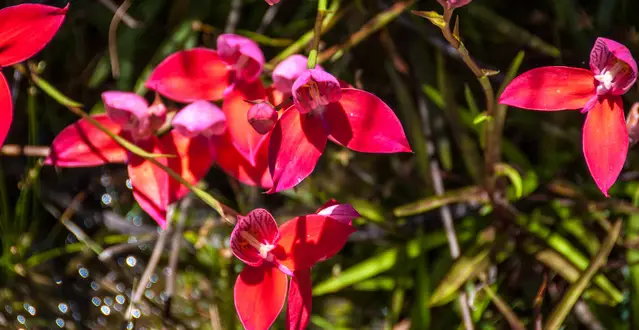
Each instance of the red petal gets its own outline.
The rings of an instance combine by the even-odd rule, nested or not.
[[[383,101],[373,94],[360,90],[348,88],[342,90],[342,97],[338,102],[329,104],[324,116],[330,127],[332,137],[339,143],[353,150],[361,152],[381,153],[412,152],[400,122],[394,113]]]
[[[314,213],[321,215],[327,216],[332,218],[343,223],[351,225],[353,220],[361,215],[354,209],[352,205],[348,204],[339,204],[336,200],[332,199],[327,202]]]
[[[267,88],[266,88],[265,92],[267,96],[267,100],[273,105],[276,106],[280,104],[285,101],[288,95],[283,94],[283,93],[278,90],[272,85]]]
[[[109,163],[124,163],[127,159],[127,152],[109,136],[94,126],[84,118],[68,126],[59,133],[52,143],[50,155],[45,159],[45,164],[63,167],[86,167],[103,165]],[[105,114],[93,115],[93,118],[115,134],[120,134],[122,128],[113,122]]]
[[[169,177],[167,173],[150,162],[134,154],[129,154],[129,162],[128,171],[131,182],[134,197],[142,209],[154,219],[162,228],[166,228],[166,212],[169,202]],[[153,137],[145,141],[138,142],[137,145],[147,151],[154,153],[167,153],[163,150],[157,137]],[[167,165],[167,158],[156,158],[157,161]]]
[[[303,115],[292,105],[280,118],[272,131],[268,151],[269,168],[273,181],[273,186],[268,193],[273,193],[294,187],[311,174],[324,150],[327,139],[326,131],[321,120],[311,114]]]
[[[312,305],[312,286],[310,269],[303,269],[295,272],[290,282],[288,297],[286,320],[287,330],[301,330],[306,329],[310,320]]]
[[[593,73],[588,70],[578,68],[554,66],[537,68],[526,72],[515,78],[506,88],[500,97],[499,103],[526,109],[546,111],[552,111],[568,109],[582,109],[595,94],[595,82]]]
[[[179,51],[169,56],[156,67],[145,84],[146,87],[178,102],[188,103],[199,100],[218,100],[222,99],[224,91],[229,85],[229,70],[226,63],[220,59],[216,51],[203,48],[194,48],[189,50]]]
[[[69,5],[64,8],[35,4],[22,4],[5,8],[0,10],[0,66],[8,66],[23,61],[32,56],[44,48],[47,43],[51,40],[61,25],[65,17]]]
[[[270,134],[264,135],[261,143],[255,158],[255,165],[250,164],[246,158],[237,150],[229,135],[227,133],[221,136],[213,138],[217,154],[221,156],[216,159],[217,165],[225,172],[239,181],[244,184],[252,186],[258,186],[267,189],[272,188],[272,182],[270,174],[268,170],[268,149]]]
[[[264,209],[255,209],[245,216],[237,216],[238,220],[230,236],[230,246],[233,253],[236,257],[251,266],[256,267],[262,264],[263,259],[257,249],[249,244],[242,236],[241,232],[243,231],[252,235],[256,240],[262,244],[274,244],[278,240],[280,235],[276,221],[270,213]]]
[[[608,189],[614,184],[624,165],[628,150],[628,136],[624,116],[622,100],[619,96],[612,98],[601,98],[588,113],[583,129],[583,148],[585,159],[591,174],[595,182],[604,195],[608,197]]]
[[[238,277],[234,287],[234,303],[241,322],[245,329],[250,330],[266,330],[273,324],[280,312],[284,304],[287,290],[287,279],[286,275],[270,265],[264,265],[260,267],[245,267]]]
[[[9,88],[8,84],[3,74],[0,71],[0,138],[0,146],[2,146],[8,134],[12,121],[13,114],[12,111],[13,104],[11,92]]]
[[[204,136],[186,137],[172,130],[170,133],[163,135],[160,141],[165,154],[169,154],[176,155],[176,157],[168,158],[168,166],[172,169],[188,182],[194,185],[202,179],[208,172],[214,163],[215,157],[215,149],[210,139]],[[190,189],[169,176],[169,204],[177,201],[186,195]]]
[[[338,252],[345,244],[350,234],[356,231],[353,227],[335,220],[329,217],[314,214],[295,218],[283,224],[280,228],[280,238],[277,249],[273,250],[280,263],[284,266],[293,271],[302,270],[311,267],[317,262],[328,259]]]
[[[227,120],[227,130],[232,139],[233,143],[237,149],[249,162],[254,163],[254,159],[263,136],[257,133],[250,124],[248,120],[247,114],[252,105],[244,100],[263,100],[267,97],[262,83],[259,80],[253,83],[246,83],[238,82],[232,90],[224,99],[222,108]]]

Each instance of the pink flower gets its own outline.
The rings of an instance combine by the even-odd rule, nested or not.
[[[264,135],[271,131],[276,122],[278,118],[277,111],[273,107],[273,106],[265,102],[261,102],[251,106],[247,114],[247,119],[249,123],[257,133]]]
[[[448,10],[458,8],[466,5],[472,1],[473,0],[438,0],[438,1],[442,6]]]
[[[280,2],[280,0],[266,0],[266,3],[270,5],[271,6],[276,4]]]
[[[161,101],[155,102],[151,107],[143,97],[131,92],[108,91],[101,94],[107,116],[115,123],[121,126],[122,129],[131,133],[134,139],[147,139],[158,129],[163,125],[166,119],[166,108]]]
[[[217,40],[217,51],[200,47],[177,52],[169,56],[155,68],[144,86],[176,101],[186,103],[202,100],[216,101],[221,99],[231,91],[238,82],[253,82],[257,80],[262,71],[264,64],[264,57],[258,45],[250,39],[241,36],[230,34],[221,34]]]
[[[308,323],[310,315],[312,289],[311,285],[310,268],[318,262],[330,258],[343,247],[350,234],[354,232],[354,227],[327,216],[314,214],[298,217],[288,221],[279,227],[270,213],[262,208],[251,211],[247,216],[240,216],[230,238],[230,246],[235,256],[247,265],[237,278],[234,288],[234,296],[235,306],[241,321],[246,329],[268,329],[274,322],[284,305],[286,299],[288,282],[287,275],[293,277],[290,286],[287,319],[290,329],[303,329]]]
[[[298,77],[308,69],[307,65],[308,59],[306,56],[296,54],[290,56],[277,65],[273,71],[272,74],[273,85],[276,89],[284,94],[291,94],[292,90],[293,84]],[[318,64],[317,69],[322,69]]]
[[[381,153],[410,152],[410,148],[402,127],[398,119],[390,108],[381,100],[374,95],[364,91],[352,88],[341,88],[338,80],[327,72],[317,69],[303,72],[292,86],[294,104],[284,112],[271,132],[268,155],[269,167],[273,181],[273,186],[268,193],[277,192],[294,187],[312,172],[319,158],[323,152],[328,139],[358,152]]]
[[[545,111],[554,111],[568,109],[582,109],[582,113],[587,113],[583,129],[583,151],[588,168],[598,188],[608,197],[608,190],[613,185],[621,171],[627,155],[628,147],[628,138],[621,95],[627,92],[637,79],[637,64],[626,47],[614,41],[598,37],[590,55],[590,70],[568,67],[544,67],[531,70],[515,78],[500,96],[500,103],[527,109]]]
[[[37,4],[21,4],[0,9],[0,68],[21,62],[33,56],[45,47],[47,43],[51,40],[63,22],[68,9],[68,5],[64,8],[60,8]],[[11,93],[5,77],[0,73],[0,146],[4,143],[10,128],[13,116],[12,110],[13,104]]]
[[[200,100],[192,103],[186,106],[175,115],[172,121],[173,126],[177,132],[187,137],[194,137],[199,135],[210,136],[223,134],[226,129],[226,118],[223,112],[215,105],[207,101]]]

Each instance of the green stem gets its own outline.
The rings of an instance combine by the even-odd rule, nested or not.
[[[313,33],[313,42],[311,50],[308,57],[308,64],[307,62],[308,69],[314,69],[317,64],[317,58],[318,54],[324,16],[326,15],[327,7],[327,0],[318,0],[317,13]]]

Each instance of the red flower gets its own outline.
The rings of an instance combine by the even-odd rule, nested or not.
[[[344,246],[349,235],[354,232],[354,228],[348,223],[341,222],[331,217],[329,212],[323,215],[315,214],[298,217],[288,221],[279,227],[270,213],[262,208],[251,211],[247,216],[240,216],[230,238],[230,246],[235,256],[247,265],[237,278],[234,289],[235,306],[241,321],[245,328],[251,330],[267,329],[272,325],[284,305],[287,293],[287,275],[292,276],[287,317],[290,329],[303,329],[308,323],[310,312],[311,289],[310,269],[315,263],[333,256]],[[353,217],[359,216],[355,211]]]
[[[588,168],[598,188],[608,197],[608,190],[613,185],[621,171],[627,155],[628,147],[628,138],[621,95],[627,92],[637,79],[637,64],[626,47],[614,41],[603,38],[598,38],[591,52],[590,59],[590,70],[568,67],[544,67],[531,70],[517,77],[509,84],[500,97],[500,103],[532,110],[553,111],[568,109],[582,109],[582,113],[588,113],[583,128],[583,151]]]
[[[40,51],[53,37],[61,25],[68,9],[68,4],[64,9],[45,5],[33,4],[22,4],[0,9],[0,69],[28,59]],[[0,71],[0,146],[4,143],[12,121],[12,108],[13,104],[11,94],[6,80]]]
[[[62,130],[53,141],[49,157],[45,160],[45,164],[63,167],[84,167],[97,166],[109,163],[128,163],[128,170],[135,199],[143,209],[162,227],[166,227],[166,213],[168,205],[180,199],[188,193],[188,189],[152,163],[134,154],[129,153],[106,134],[94,126],[87,119],[82,119]],[[214,150],[211,139],[203,135],[186,137],[174,130],[160,137],[156,137],[146,124],[164,116],[162,111],[158,111],[159,103],[149,107],[145,100],[136,94],[121,92],[104,92],[103,97],[107,114],[94,115],[93,118],[114,133],[136,143],[138,147],[152,153],[174,155],[176,157],[156,159],[161,163],[172,169],[190,183],[195,184],[209,171],[214,159]]]
[[[323,152],[328,139],[358,152],[381,153],[411,152],[402,127],[398,119],[390,108],[381,100],[373,94],[353,88],[341,88],[338,79],[320,69],[306,70],[299,76],[293,85],[292,89],[294,104],[284,112],[271,132],[268,155],[269,167],[273,181],[273,186],[268,192],[273,193],[294,187],[312,172],[319,158]]]

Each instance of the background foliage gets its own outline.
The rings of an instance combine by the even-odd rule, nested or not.
[[[582,117],[578,112],[539,113],[509,108],[504,131],[503,150],[509,197],[518,217],[492,212],[480,184],[483,175],[482,132],[485,122],[476,119],[483,110],[483,96],[475,79],[437,29],[426,20],[410,14],[410,10],[442,10],[437,1],[331,0],[328,5],[339,8],[322,40],[322,66],[340,78],[378,95],[393,107],[403,123],[415,153],[389,156],[358,154],[332,144],[311,177],[295,190],[272,196],[239,184],[214,168],[205,179],[206,189],[242,213],[265,206],[281,220],[313,211],[330,197],[353,205],[364,216],[355,223],[359,229],[339,255],[313,269],[314,299],[312,327],[328,329],[454,329],[461,326],[460,309],[455,299],[461,291],[469,297],[476,329],[505,329],[523,324],[530,330],[546,318],[600,249],[615,219],[623,219],[623,230],[605,264],[589,284],[564,325],[569,329],[638,329],[639,325],[639,187],[638,158],[632,148],[622,175],[605,200],[589,177],[580,148]],[[159,236],[157,226],[133,203],[124,166],[78,169],[42,167],[37,158],[18,155],[5,145],[0,163],[0,228],[1,232],[0,325],[10,328],[112,328],[122,326],[130,317],[138,328],[239,328],[232,300],[232,286],[241,266],[227,248],[229,228],[198,200],[177,212],[188,215],[183,229],[171,233],[139,307],[126,316],[132,290],[139,281]],[[133,0],[128,12],[134,24],[123,22],[109,38],[114,2],[99,0],[72,1],[66,23],[45,50],[27,64],[46,81],[93,112],[101,112],[100,93],[110,89],[142,91],[142,83],[154,65],[174,51],[201,45],[213,47],[216,36],[229,27],[229,13],[237,14],[236,32],[258,40],[270,60],[314,28],[316,1],[285,0],[271,9],[261,0]],[[520,1],[476,0],[458,11],[461,35],[467,49],[482,67],[501,71],[490,79],[497,88],[521,71],[545,65],[587,66],[588,54],[596,37],[603,36],[619,41],[639,55],[636,13],[639,3],[631,0],[552,0]],[[56,133],[78,118],[14,68],[3,68],[13,89],[16,117],[6,145],[44,146],[25,153],[45,152]],[[453,217],[463,257],[453,262],[441,218]],[[177,271],[166,268],[174,240],[182,241]],[[113,78],[109,44],[116,48],[119,77]],[[624,96],[627,106],[639,100],[637,86]],[[434,184],[442,178],[446,194],[436,198]],[[176,280],[175,294],[170,296],[165,285]],[[39,2],[63,6],[66,0]],[[2,8],[21,1],[0,1]]]

